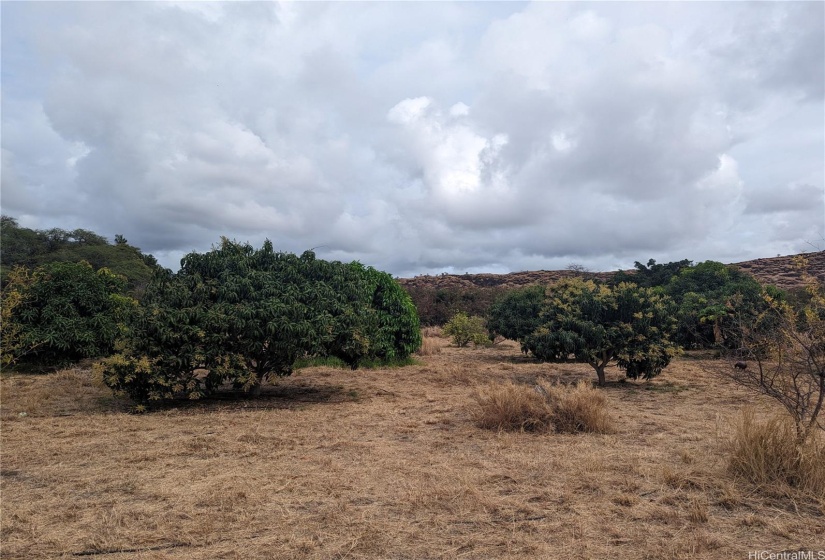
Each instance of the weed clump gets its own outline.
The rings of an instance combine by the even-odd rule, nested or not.
[[[795,426],[790,417],[775,417],[761,422],[757,420],[752,409],[745,409],[735,427],[734,433],[727,442],[729,472],[758,486],[783,494],[794,491],[821,501],[825,505],[825,444],[819,434],[812,434],[802,445],[797,445]]]
[[[519,385],[511,383],[480,389],[475,396],[476,406],[470,411],[474,421],[480,428],[509,431],[552,432],[555,428],[553,423],[552,410],[544,395],[531,386]]]
[[[441,353],[442,349],[442,345],[439,338],[433,337],[424,336],[422,339],[422,345],[416,353],[421,356],[426,356],[433,355]]]
[[[541,382],[535,385],[519,385],[511,382],[482,388],[475,394],[475,405],[470,411],[475,424],[482,428],[509,431],[554,432],[575,433],[579,432],[596,433],[609,433],[613,431],[613,423],[607,412],[606,399],[601,392],[593,388],[590,383],[583,381],[574,386],[552,385]]]
[[[607,401],[603,392],[594,388],[590,382],[581,381],[574,386],[557,385],[545,387],[554,412],[553,417],[557,431],[571,433],[581,432],[594,433],[610,433],[614,431],[612,420],[607,411]]]

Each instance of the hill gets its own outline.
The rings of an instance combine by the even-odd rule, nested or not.
[[[154,269],[158,267],[156,259],[151,255],[142,253],[140,249],[128,244],[127,240],[120,235],[116,236],[115,243],[111,245],[106,238],[88,230],[78,229],[69,231],[56,228],[45,230],[35,230],[19,226],[15,218],[3,215],[0,224],[0,245],[2,249],[0,256],[0,276],[4,284],[10,270],[19,265],[30,269],[49,263],[86,261],[96,270],[104,267],[126,278],[129,291],[134,295],[139,295],[150,280]]]
[[[524,286],[540,284],[546,285],[564,278],[579,276],[607,281],[618,272],[587,272],[571,270],[550,271],[542,270],[497,274],[466,274],[462,275],[444,274],[436,276],[424,275],[413,278],[398,280],[410,295],[424,325],[444,325],[456,312],[464,312],[473,315],[485,315],[494,301],[504,292]],[[774,285],[784,290],[791,290],[802,285],[801,273],[794,266],[794,255],[781,257],[765,258],[731,264],[750,275],[764,285]],[[825,250],[813,253],[805,254],[809,262],[809,272],[825,283]],[[632,276],[637,270],[622,271]]]
[[[794,266],[793,260],[797,255],[758,259],[732,264],[755,277],[762,285],[773,285],[785,290],[796,288],[802,286],[801,274]],[[817,252],[804,254],[808,261],[808,272],[825,284],[825,250]]]
[[[476,288],[498,288],[506,290],[536,284],[548,284],[567,277],[582,276],[602,280],[609,280],[616,272],[580,272],[569,270],[548,271],[547,270],[518,272],[503,274],[466,274],[462,275],[444,274],[436,276],[424,275],[408,279],[398,279],[399,283],[406,288],[428,288],[458,290]],[[731,264],[752,275],[762,284],[771,284],[786,290],[801,287],[801,273],[793,266],[793,260],[796,255],[763,258]],[[809,272],[825,283],[825,250],[813,253],[804,253],[809,262]]]

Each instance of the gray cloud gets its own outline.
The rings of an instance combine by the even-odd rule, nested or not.
[[[2,7],[2,211],[33,227],[84,227],[112,237],[118,232],[171,266],[188,250],[205,250],[222,235],[258,243],[268,236],[281,249],[299,252],[314,246],[325,258],[356,259],[400,275],[443,271],[503,271],[563,267],[575,261],[597,270],[631,266],[634,260],[735,260],[804,250],[825,231],[823,70],[825,37],[822,3],[501,3],[11,3]]]

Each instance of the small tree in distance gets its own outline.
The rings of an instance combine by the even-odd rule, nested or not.
[[[614,360],[628,377],[649,379],[661,373],[678,350],[671,340],[675,327],[673,304],[669,298],[653,290],[626,283],[611,287],[577,279],[568,279],[548,286],[538,321],[539,326],[521,340],[523,348],[542,361],[588,363],[595,369],[599,385],[606,385],[605,367]]]
[[[532,285],[526,287],[513,290],[506,293],[493,304],[489,313],[488,326],[492,338],[496,333],[508,339],[520,341],[522,352],[526,353],[530,351],[523,345],[526,338],[541,325],[540,316],[545,296],[545,287],[538,285]]]
[[[483,318],[476,316],[468,316],[467,314],[459,312],[444,326],[443,333],[448,336],[452,337],[454,343],[459,347],[465,347],[471,342],[478,346],[485,346],[490,344],[490,339],[487,334]]]

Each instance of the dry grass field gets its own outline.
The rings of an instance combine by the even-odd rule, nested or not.
[[[444,339],[432,339],[419,365],[396,369],[353,371],[319,367],[300,370],[255,398],[226,397],[187,403],[141,415],[132,414],[85,370],[71,370],[44,376],[9,376],[2,378],[2,558],[211,559],[405,559],[748,558],[748,551],[825,550],[825,496],[819,503],[759,491],[727,474],[723,443],[742,407],[752,404],[761,415],[777,411],[776,404],[705,372],[705,360],[682,357],[653,382],[616,382],[619,371],[604,392],[615,428],[609,435],[495,432],[478,428],[471,420],[475,393],[492,382],[573,381],[596,376],[588,366],[536,364],[521,356],[514,342],[483,349],[447,347]]]

